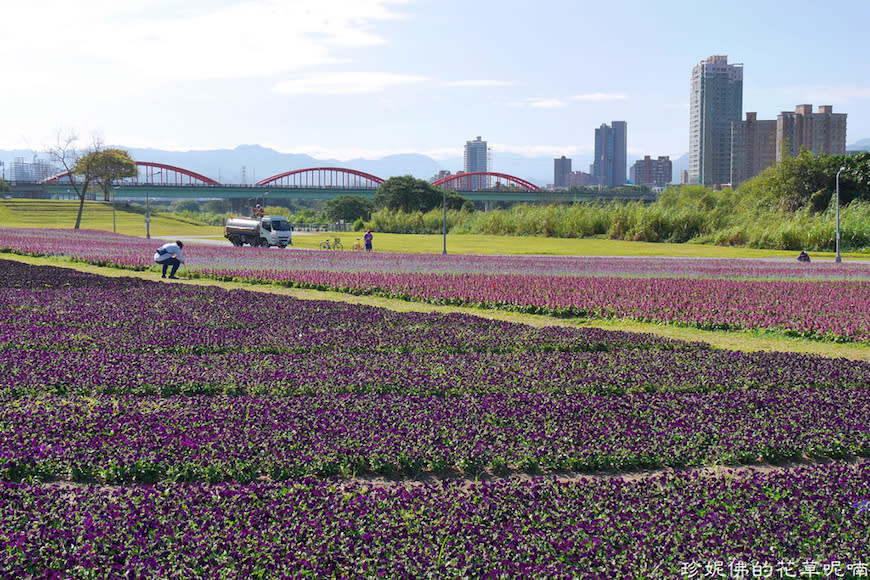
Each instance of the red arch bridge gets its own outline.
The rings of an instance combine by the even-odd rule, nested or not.
[[[317,167],[291,170],[262,179],[252,185],[223,184],[196,172],[164,163],[137,161],[138,173],[136,177],[119,180],[112,187],[115,196],[128,199],[197,199],[266,200],[270,198],[292,198],[329,199],[343,195],[358,195],[371,199],[384,179],[362,171],[336,167]],[[543,190],[531,182],[505,173],[487,172],[470,172],[451,175],[433,182],[437,186],[452,190],[473,201],[584,201],[592,198],[591,194],[573,194]],[[45,179],[40,183],[46,192],[55,195],[73,195],[71,181],[76,178],[67,171]]]

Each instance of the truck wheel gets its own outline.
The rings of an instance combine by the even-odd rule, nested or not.
[[[238,237],[234,237],[230,238],[230,240],[233,246],[237,247],[241,247],[243,245],[243,241]]]
[[[287,244],[279,244],[279,248],[283,249],[287,247]]]

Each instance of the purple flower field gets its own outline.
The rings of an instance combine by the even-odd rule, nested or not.
[[[870,561],[870,364],[791,353],[741,353],[647,335],[565,327],[537,328],[460,314],[410,313],[222,288],[115,278],[0,259],[0,567],[0,577],[257,577],[714,577],[866,576]],[[824,280],[715,280],[724,284],[829,284],[861,294],[867,282]],[[601,280],[589,274],[544,276],[552,287],[558,280]],[[475,280],[475,274],[453,275],[407,271],[408,275]],[[711,282],[703,278],[664,276],[659,283]],[[315,252],[259,251],[260,256],[319,255]],[[517,279],[518,273],[492,272],[489,279]],[[627,274],[610,280],[650,283]]]
[[[71,576],[76,577],[314,577],[680,578],[693,577],[750,577],[867,576],[870,512],[860,509],[870,494],[868,465],[833,464],[767,473],[702,475],[692,471],[631,481],[604,479],[561,482],[550,479],[486,481],[472,484],[452,481],[405,484],[377,484],[308,478],[287,483],[165,484],[154,486],[118,487],[0,484],[0,534],[6,547],[0,552],[0,571],[7,577]]]
[[[553,315],[598,318],[622,318],[711,329],[760,329],[817,339],[868,342],[870,335],[870,262],[851,261],[839,264],[824,260],[805,264],[790,260],[753,260],[526,256],[485,256],[397,254],[367,254],[305,250],[272,251],[258,248],[189,246],[190,276],[275,284],[391,297],[431,303],[465,305]],[[141,270],[152,267],[153,241],[115,235],[109,245],[106,232],[72,232],[65,230],[0,230],[0,248],[24,254],[67,256],[78,261]]]
[[[7,480],[68,478],[111,483],[165,480],[248,481],[265,477],[281,480],[306,475],[422,474],[460,469],[472,478],[482,471],[578,471],[693,466],[813,457],[838,457],[870,454],[870,389],[784,389],[707,395],[664,393],[616,397],[540,395],[493,395],[438,398],[403,395],[331,395],[273,398],[229,397],[27,397],[8,402],[0,413],[0,477]]]

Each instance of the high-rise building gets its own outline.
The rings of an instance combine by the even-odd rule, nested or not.
[[[745,120],[732,122],[731,149],[731,168],[730,181],[731,187],[736,188],[740,184],[756,176],[763,170],[775,164],[776,160],[777,136],[777,120],[758,120],[756,112],[747,112]]]
[[[636,161],[632,168],[633,180],[636,185],[643,185],[653,187],[663,187],[672,182],[672,163],[668,156],[660,156],[656,159],[652,159],[648,154],[642,159]]]
[[[804,147],[808,150],[817,154],[834,155],[844,155],[846,151],[846,136],[847,114],[843,113],[833,113],[831,105],[819,106],[817,114],[812,112],[812,105],[808,104],[797,105],[795,112],[783,112],[778,115],[776,122],[776,161],[782,160],[783,156],[797,156]]]
[[[730,179],[731,165],[731,123],[742,119],[743,64],[728,64],[726,55],[714,55],[702,61],[692,69],[690,104],[690,133],[688,178],[690,183],[698,183],[708,186],[728,183]]]
[[[596,185],[607,188],[623,186],[626,182],[627,158],[627,125],[625,121],[613,121],[610,126],[603,124],[595,130],[595,156],[593,164],[593,177]]]
[[[468,173],[475,172],[485,172],[489,170],[489,151],[487,142],[482,140],[478,135],[475,140],[466,142],[464,153],[464,172]],[[471,176],[471,188],[475,190],[485,188],[489,180],[483,179],[479,176]]]
[[[554,188],[564,188],[568,187],[568,177],[572,170],[572,160],[563,156],[560,158],[554,159]]]

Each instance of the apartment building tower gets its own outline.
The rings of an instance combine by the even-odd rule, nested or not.
[[[635,185],[639,185],[653,187],[664,187],[672,181],[672,163],[668,156],[660,156],[656,159],[652,159],[649,155],[645,155],[644,158],[636,161],[632,168],[633,180]]]
[[[777,136],[777,120],[758,120],[756,112],[746,112],[746,119],[732,123],[731,144],[731,164],[730,183],[733,189],[740,184],[758,175],[761,171],[775,164],[776,160]]]
[[[794,112],[783,112],[778,115],[776,122],[776,161],[782,160],[784,156],[797,156],[803,147],[816,154],[833,155],[844,155],[846,151],[846,137],[847,113],[833,113],[833,107],[829,105],[819,106],[817,113],[813,113],[811,104],[797,105]]]
[[[692,69],[690,100],[690,135],[688,181],[707,186],[729,183],[731,170],[731,124],[742,119],[743,64],[729,64],[726,55],[713,55],[702,61]]]
[[[553,185],[556,189],[568,187],[568,177],[572,171],[572,160],[563,155],[559,158],[554,159],[554,178]]]
[[[479,172],[485,172],[489,170],[489,152],[488,143],[477,136],[475,140],[466,142],[464,153],[464,173]],[[479,176],[471,176],[470,181],[471,189],[476,190],[486,188],[488,180]]]
[[[618,187],[626,184],[627,156],[627,125],[625,121],[613,121],[610,126],[603,124],[595,130],[595,147],[593,167],[593,177],[595,185],[606,188]]]

